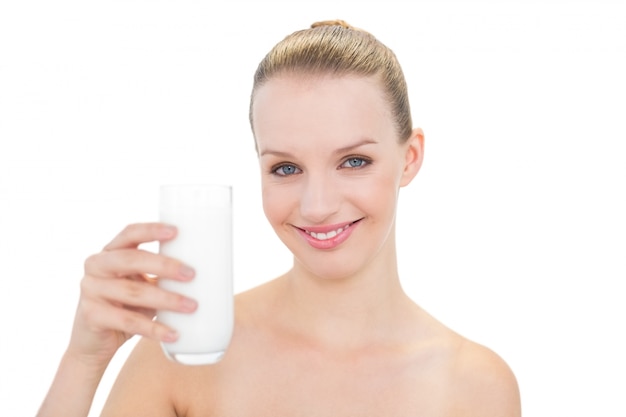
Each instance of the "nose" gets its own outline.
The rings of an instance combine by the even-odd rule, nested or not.
[[[312,175],[308,174],[304,183],[300,203],[300,209],[301,215],[304,220],[313,224],[322,224],[338,212],[340,204],[340,194],[338,185],[333,183],[332,179],[324,175]]]

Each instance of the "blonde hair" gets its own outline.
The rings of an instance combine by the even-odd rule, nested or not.
[[[253,111],[255,92],[269,80],[282,74],[327,75],[337,76],[354,75],[368,77],[378,77],[390,107],[400,140],[404,141],[409,138],[412,130],[412,123],[406,81],[399,63],[393,51],[378,40],[371,34],[363,30],[351,26],[343,20],[331,20],[313,23],[309,29],[297,31],[288,36],[272,48],[260,63],[255,73],[249,111],[250,123],[254,134]]]

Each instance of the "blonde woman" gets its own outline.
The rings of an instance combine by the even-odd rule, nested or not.
[[[143,278],[148,272],[162,279],[193,280],[193,270],[175,259],[137,250],[140,243],[175,239],[176,229],[164,224],[132,224],[115,237],[102,252],[87,259],[72,337],[39,416],[86,416],[101,376],[118,348],[134,334],[143,336],[123,367],[104,407],[102,416],[272,416],[448,416],[513,417],[521,415],[517,380],[505,362],[494,352],[457,334],[429,315],[407,296],[400,285],[396,260],[395,217],[400,188],[409,185],[420,169],[424,153],[423,131],[413,127],[403,72],[393,52],[370,34],[340,21],[319,22],[282,40],[264,57],[255,74],[250,106],[250,121],[260,164],[264,213],[277,234],[293,254],[293,266],[286,274],[236,296],[236,325],[231,343],[220,363],[206,366],[183,366],[167,360],[158,342],[176,340],[177,331],[152,320],[156,309],[193,313],[196,301],[162,290]]]

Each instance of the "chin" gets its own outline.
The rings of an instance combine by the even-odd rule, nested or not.
[[[294,261],[294,270],[308,275],[321,281],[345,281],[357,275],[364,269],[367,262],[363,259],[361,262],[353,257],[346,258],[344,254],[335,258],[330,253],[326,253],[321,257],[296,257]]]

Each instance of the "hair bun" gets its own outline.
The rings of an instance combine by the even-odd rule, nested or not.
[[[342,20],[328,20],[324,21],[320,21],[316,22],[311,25],[311,28],[314,28],[322,26],[340,26],[347,29],[355,29],[353,26],[349,25],[346,21]]]

